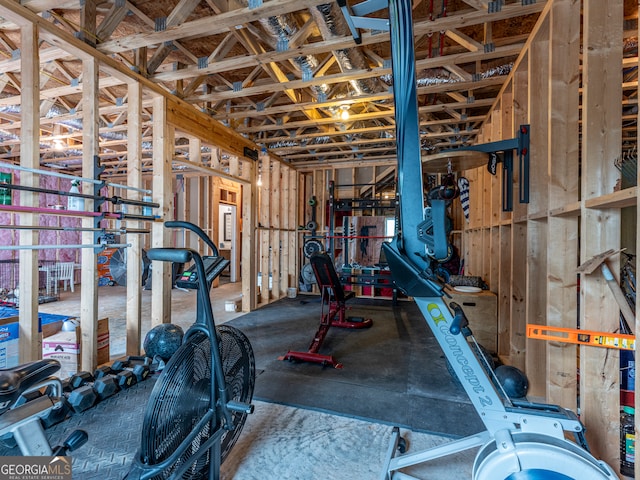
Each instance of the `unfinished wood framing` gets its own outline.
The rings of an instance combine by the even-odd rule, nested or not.
[[[258,287],[255,300],[257,308],[287,296],[288,288],[297,288],[298,271],[297,252],[298,248],[296,227],[291,227],[290,220],[298,216],[297,189],[298,177],[298,173],[289,166],[271,157],[264,151],[259,155],[257,176],[262,184],[258,186],[257,201],[259,205],[258,221],[254,231],[256,246],[253,257],[257,269],[254,282]]]
[[[573,2],[556,2],[549,14],[550,42],[549,49],[549,105],[547,122],[552,127],[549,132],[547,160],[549,176],[548,188],[549,210],[579,201],[579,167],[578,162],[579,140],[579,78],[575,73],[579,68],[580,38],[580,4]],[[546,290],[547,298],[546,313],[547,325],[562,327],[573,327],[577,318],[575,261],[578,257],[578,219],[574,217],[559,217],[550,215],[547,219],[548,235]],[[547,344],[547,387],[546,396],[551,403],[560,404],[575,411],[577,407],[577,396],[576,345],[551,342]]]
[[[257,307],[257,295],[256,280],[259,266],[256,261],[256,255],[252,252],[256,252],[258,247],[258,233],[255,227],[257,225],[256,218],[259,207],[259,192],[260,188],[257,184],[258,180],[258,169],[256,165],[257,162],[253,162],[251,166],[251,177],[252,181],[248,186],[244,186],[242,193],[242,234],[241,249],[245,254],[245,258],[250,258],[250,261],[243,261],[241,266],[242,284],[242,300],[241,304],[242,311],[247,312],[253,310]]]
[[[463,238],[466,274],[486,276],[491,290],[499,294],[498,354],[507,363],[523,369],[531,382],[530,394],[571,409],[579,408],[593,454],[615,468],[619,465],[619,354],[614,350],[582,346],[579,353],[580,375],[578,384],[578,348],[574,345],[526,339],[526,323],[613,332],[618,330],[619,310],[601,275],[581,275],[579,300],[577,293],[577,267],[592,256],[610,248],[620,248],[621,207],[636,204],[636,190],[613,192],[619,173],[612,162],[621,154],[621,124],[623,20],[622,3],[590,0],[583,3],[582,44],[580,37],[580,3],[569,0],[556,0],[547,5],[479,135],[480,142],[515,138],[521,124],[531,124],[530,203],[518,203],[517,193],[522,177],[516,164],[513,212],[497,214],[500,198],[494,191],[500,188],[481,167],[464,173],[471,183],[471,219],[464,226]],[[500,266],[487,267],[487,259],[500,257]],[[615,272],[619,266],[614,260],[610,266]],[[579,61],[581,51],[583,56],[582,71]],[[578,105],[582,87],[582,106]],[[580,120],[582,137],[580,158]]]
[[[173,206],[171,161],[173,154],[172,147],[174,143],[175,128],[167,122],[166,113],[166,99],[159,96],[153,99],[153,134],[154,138],[153,147],[154,154],[153,177],[153,201],[160,205],[158,211],[161,218],[166,220],[173,219]],[[171,295],[172,281],[171,277],[172,265],[168,262],[155,261],[152,268],[152,297],[151,320],[152,326],[171,322]],[[151,248],[162,248],[170,245],[170,233],[161,222],[153,222],[151,236]]]
[[[128,105],[127,180],[127,185],[142,189],[142,130],[141,126],[142,94],[142,86],[136,82],[131,82],[128,86]],[[142,343],[141,335],[142,327],[142,297],[141,293],[142,277],[142,270],[137,268],[128,268],[126,274],[127,290],[126,313],[126,355],[139,355]],[[131,246],[127,250],[127,265],[142,265],[142,248],[144,240],[140,234],[126,234],[126,240]],[[132,200],[142,200],[142,192],[135,190],[127,190],[127,197]],[[127,227],[137,229],[144,227],[141,221],[131,221],[127,221]],[[128,211],[134,214],[142,214],[142,208],[135,206],[128,206]]]
[[[23,123],[22,153],[34,158],[23,160],[22,165],[38,167],[38,134],[39,102],[42,96],[38,88],[40,61],[35,33],[40,29],[48,42],[83,59],[84,71],[80,88],[83,93],[83,177],[96,178],[94,153],[99,151],[99,88],[129,83],[127,129],[130,139],[127,152],[129,171],[124,179],[133,186],[141,185],[143,181],[139,159],[143,157],[142,140],[153,140],[154,175],[153,184],[146,184],[153,189],[153,200],[162,205],[156,213],[160,221],[152,223],[153,239],[146,239],[130,235],[127,241],[133,247],[129,252],[131,265],[139,264],[141,247],[171,245],[171,238],[164,229],[161,221],[173,218],[172,191],[173,174],[171,166],[177,163],[205,174],[210,179],[213,174],[237,182],[239,190],[250,186],[254,176],[253,162],[243,157],[245,148],[256,149],[254,144],[205,115],[109,57],[87,47],[85,43],[64,32],[53,28],[39,17],[10,3],[0,5],[4,16],[17,19],[24,25],[23,60],[28,63],[23,69],[23,96],[32,96],[22,100]],[[83,248],[81,269],[83,292],[80,311],[83,339],[82,368],[89,370],[96,366],[97,286],[96,252]],[[221,152],[214,153],[209,166],[202,160],[192,163],[180,158],[173,158],[174,134],[177,127],[196,139],[193,145],[218,145],[233,156],[226,167],[220,163]],[[127,298],[128,322],[127,354],[138,354],[140,346],[140,273],[130,269]],[[153,269],[155,280],[152,323],[170,322],[170,266],[164,265]],[[39,356],[41,351],[37,333],[37,301],[35,296],[30,310],[24,295],[20,315],[32,317],[23,322],[22,351],[25,360]],[[202,223],[211,224],[212,216],[208,204],[214,188],[201,178],[193,182],[199,190],[196,214]],[[37,255],[36,251],[22,255],[31,258],[21,262],[21,269],[29,268],[21,277],[37,282]],[[253,204],[242,201],[242,226],[249,233],[255,223]],[[153,109],[153,138],[141,136],[143,127],[150,131],[141,118]],[[22,244],[37,244],[37,232],[23,230]],[[95,243],[93,231],[82,234],[82,243]],[[22,290],[37,295],[37,285],[24,285]],[[94,227],[93,220],[89,218],[83,220],[83,227]],[[20,223],[27,224],[37,220],[24,215]],[[93,186],[89,184],[83,186],[85,193],[94,194]],[[140,199],[139,193],[126,192],[129,198]],[[25,174],[20,181],[26,185],[32,176]],[[23,195],[23,205],[29,205],[28,193]],[[255,296],[256,287],[250,288],[247,297]],[[93,202],[86,200],[87,210],[93,209]],[[138,222],[128,223],[129,228],[140,226]],[[297,275],[288,273],[290,267],[286,269],[287,279]],[[119,131],[119,127],[113,124],[112,131]],[[33,71],[33,79],[29,80],[29,71]],[[293,170],[287,166],[287,176]],[[126,195],[113,190],[114,195]],[[150,94],[143,100],[143,92]],[[291,249],[292,241],[285,244]],[[247,274],[246,284],[251,283]],[[29,35],[35,38],[29,42]]]
[[[83,248],[81,254],[81,279],[82,289],[80,313],[80,322],[82,341],[80,369],[91,371],[97,366],[98,312],[98,293],[97,254],[93,249]],[[99,91],[99,64],[95,58],[88,57],[83,60],[83,123],[85,127],[83,131],[83,143],[82,168],[83,176],[87,178],[98,178],[98,168],[94,154],[98,149],[99,140],[98,135],[99,113],[98,105]],[[91,244],[95,243],[94,232],[84,231],[81,236],[83,244]],[[90,194],[95,194],[94,185],[85,182],[81,185],[83,193]],[[82,226],[88,228],[95,227],[93,217],[84,217],[82,221]],[[94,200],[86,199],[85,208],[89,211],[94,211]]]
[[[599,274],[576,276],[578,265],[604,250],[628,246],[637,253],[638,215],[634,210],[635,235],[622,235],[621,209],[637,206],[637,187],[614,192],[619,175],[612,162],[620,155],[623,136],[620,103],[623,92],[637,88],[633,81],[623,86],[622,66],[638,66],[637,58],[623,58],[624,2],[555,0],[526,6],[512,2],[493,15],[495,22],[517,17],[512,11],[542,15],[497,99],[487,98],[475,102],[494,106],[478,134],[479,144],[513,138],[522,124],[531,124],[531,203],[518,203],[517,192],[523,176],[516,168],[514,212],[502,212],[501,179],[480,168],[464,172],[470,183],[470,221],[462,221],[454,239],[464,258],[466,275],[480,275],[498,297],[497,352],[504,362],[525,370],[531,382],[530,393],[568,408],[580,410],[594,454],[613,466],[619,465],[618,436],[619,415],[618,358],[616,351],[526,339],[526,323],[609,331],[618,330],[618,307]],[[316,124],[330,125],[335,120],[320,117],[318,109],[336,105],[307,103],[307,119],[286,121],[285,125],[254,119],[295,112],[299,106],[240,106],[209,116],[152,81],[189,81],[176,89],[211,114],[217,103],[258,92],[284,92],[286,97],[301,100],[300,92],[310,82],[288,79],[276,62],[287,61],[299,52],[261,52],[245,38],[253,54],[225,58],[232,45],[220,45],[205,68],[193,66],[173,70],[161,65],[168,48],[163,46],[147,60],[146,47],[190,36],[185,32],[194,26],[209,34],[213,17],[181,23],[197,2],[187,0],[167,21],[176,28],[104,41],[96,49],[43,17],[15,1],[0,0],[0,16],[21,26],[20,59],[2,60],[3,72],[21,72],[21,95],[0,99],[0,106],[21,105],[20,165],[39,168],[41,111],[65,96],[83,92],[82,109],[64,118],[82,119],[83,131],[66,136],[72,143],[82,134],[82,175],[96,178],[94,155],[101,153],[100,132],[128,132],[126,183],[151,186],[159,220],[152,223],[152,238],[129,235],[128,263],[139,264],[142,246],[165,247],[174,241],[162,222],[173,219],[174,176],[184,174],[185,195],[179,199],[178,217],[196,222],[215,237],[219,222],[218,204],[227,202],[238,207],[237,227],[243,242],[236,252],[243,284],[242,311],[249,311],[280,299],[298,285],[300,268],[306,262],[300,249],[312,233],[299,227],[312,220],[311,197],[316,197],[314,237],[324,242],[328,231],[329,180],[344,186],[336,194],[344,199],[376,194],[378,176],[395,168],[393,152],[359,162],[348,143],[314,144],[280,149],[294,160],[309,156],[308,148],[324,149],[338,146],[338,152],[315,152],[302,174],[265,149],[256,161],[244,156],[258,147],[246,137],[260,131],[302,131]],[[27,361],[41,356],[37,315],[37,252],[20,252],[20,360]],[[95,368],[98,308],[96,252],[85,248],[81,254],[83,369]],[[229,71],[233,68],[265,66],[278,80],[243,84],[244,92],[213,88],[198,95],[199,76]],[[494,36],[485,11],[415,23],[417,36],[445,30],[448,38],[467,43],[452,30],[461,25],[484,25],[487,41]],[[140,271],[127,270],[127,354],[140,352]],[[81,84],[41,88],[48,62],[60,56],[82,58]],[[152,324],[170,322],[170,264],[154,264]],[[471,80],[456,83],[455,102],[420,106],[421,115],[447,108],[457,117],[473,103],[473,88],[502,83],[503,79]],[[110,18],[96,29],[95,1],[82,4],[80,23],[90,44],[99,36],[108,37],[127,11],[114,5]],[[481,52],[474,43],[449,66],[461,73],[460,62],[480,62],[517,54],[522,46],[512,38],[510,45],[497,45],[495,52]],[[99,107],[98,98],[103,90],[128,84],[127,104]],[[233,28],[247,13],[233,10],[218,16],[216,32]],[[354,46],[351,36],[322,41],[322,53]],[[424,139],[445,139],[462,121],[438,120],[444,133],[429,132]],[[99,128],[105,112],[126,114],[128,123]],[[122,51],[150,76],[140,75],[112,55]],[[189,155],[175,153],[175,137],[184,134],[189,138]],[[20,244],[38,245],[38,231],[20,230]],[[393,111],[361,111],[360,119],[392,117]],[[356,73],[365,79],[390,73],[386,66]],[[179,242],[205,253],[205,247],[188,233]],[[20,192],[21,206],[38,206],[36,194]],[[20,225],[38,225],[38,215],[20,214]],[[37,177],[26,173],[19,179],[22,185],[38,186]],[[300,2],[282,2],[280,12],[296,12]],[[451,85],[421,87],[420,93],[446,91]],[[418,69],[438,66],[435,58],[421,58]],[[153,180],[142,178],[143,162],[153,166]],[[153,141],[153,160],[149,161],[142,146]],[[319,157],[343,155],[332,167]],[[484,115],[467,118],[463,122],[470,126],[485,119]],[[268,6],[252,10],[252,15],[273,14]],[[221,191],[234,191],[235,201],[222,200]],[[93,232],[83,233],[81,243],[94,243]],[[362,128],[370,133],[391,129],[387,126]],[[223,126],[221,119],[235,125],[241,134]],[[325,133],[300,133],[307,141]],[[86,217],[81,225],[94,228],[94,220]],[[339,81],[328,75],[313,82]],[[85,184],[82,191],[93,194],[93,185]],[[140,193],[127,192],[128,198],[139,199]],[[93,210],[93,202],[85,200],[86,210]],[[364,44],[376,43],[367,33]],[[140,227],[140,222],[127,222],[128,227]],[[290,137],[268,139],[275,144]],[[386,91],[375,98],[390,99]],[[363,139],[352,145],[365,148]],[[485,7],[487,2],[465,2]],[[38,43],[50,45],[39,52]],[[373,182],[372,188],[356,185]],[[241,119],[254,118],[242,126]]]
[[[621,155],[622,131],[620,108],[622,91],[623,2],[602,3],[595,0],[585,0],[583,6],[583,79],[582,102],[582,162],[581,191],[583,201],[612,192],[619,177],[613,161]],[[593,451],[611,465],[619,465],[619,449],[614,440],[619,438],[619,352],[580,346],[580,366],[581,376],[580,403],[587,429],[598,433],[590,437]],[[580,324],[582,328],[603,331],[616,331],[619,327],[619,309],[601,275],[580,275]],[[591,209],[583,205],[581,210],[580,261],[583,262],[606,250],[620,248],[620,208]],[[614,261],[609,264],[612,271],[619,272],[619,263]]]
[[[39,116],[31,113],[39,110],[39,69],[38,34],[34,24],[24,24],[21,29],[22,49],[21,53],[22,85],[21,99],[22,103],[21,118],[23,125],[22,135],[23,141],[20,160],[22,167],[39,168]],[[19,252],[19,290],[20,294],[19,329],[19,356],[20,362],[32,361],[41,358],[42,354],[41,344],[39,339],[38,302],[38,252],[34,250],[24,250]],[[34,230],[20,230],[19,237],[21,245],[38,245],[38,232]],[[21,204],[27,206],[38,206],[37,194],[24,191],[19,193]],[[21,182],[26,185],[35,187],[39,185],[39,176],[25,171],[21,177]],[[38,225],[38,214],[24,214],[21,218],[21,223],[27,225]]]

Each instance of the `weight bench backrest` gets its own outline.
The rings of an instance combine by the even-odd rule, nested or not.
[[[334,300],[340,303],[344,303],[351,296],[346,296],[332,260],[326,253],[315,253],[310,258],[310,262],[316,278],[317,283],[323,292],[328,289],[334,298]]]

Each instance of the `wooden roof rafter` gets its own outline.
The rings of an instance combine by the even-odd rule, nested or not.
[[[349,82],[383,79],[385,86],[390,83],[388,34],[364,32],[362,44],[356,45],[351,36],[321,36],[322,28],[310,11],[325,0],[268,0],[257,8],[239,7],[217,0],[184,0],[169,3],[129,0],[124,3],[107,0],[99,5],[93,17],[88,9],[83,20],[80,1],[58,3],[46,0],[22,0],[30,8],[47,10],[64,20],[55,26],[72,35],[84,29],[78,24],[95,22],[94,35],[98,41],[97,50],[60,48],[62,44],[47,27],[41,37],[45,42],[39,52],[43,63],[48,56],[61,67],[54,75],[66,84],[52,89],[47,83],[40,98],[68,113],[82,111],[79,92],[72,87],[81,81],[73,71],[81,64],[75,57],[105,53],[110,60],[100,70],[108,73],[101,81],[100,117],[106,126],[126,126],[126,87],[131,78],[122,70],[153,72],[146,81],[154,95],[175,95],[221,122],[233,127],[248,141],[254,140],[261,145],[276,145],[275,139],[287,136],[312,135],[325,136],[336,151],[349,151],[354,145],[340,144],[345,135],[361,135],[359,149],[376,148],[368,136],[393,131],[395,122],[389,91],[353,97]],[[525,6],[512,2],[492,14],[479,8],[484,2],[475,1],[471,4],[452,1],[446,16],[415,19],[416,38],[440,35],[446,43],[438,56],[421,55],[417,62],[417,70],[427,76],[429,68],[449,72],[451,81],[445,85],[421,86],[419,95],[434,97],[436,105],[421,105],[422,127],[426,133],[446,133],[464,141],[472,141],[476,125],[489,109],[487,99],[492,99],[504,80],[504,75],[484,78],[479,74],[504,59],[515,58],[521,49],[526,32],[512,31],[506,34],[497,30],[503,20],[536,15],[544,6],[544,1]],[[278,14],[291,14],[297,29],[288,39],[288,49],[278,48],[266,37],[259,19]],[[366,68],[341,70],[332,53],[339,49],[359,49],[365,61]],[[317,59],[311,77],[302,73],[294,58],[313,54]],[[350,104],[352,117],[346,126],[334,114],[341,104]],[[14,58],[0,61],[0,72],[19,72],[20,61]],[[16,105],[14,100],[0,98],[0,117]],[[6,75],[4,95],[15,93],[11,78]],[[487,31],[495,42],[493,50],[484,47]],[[54,16],[47,14],[37,22],[53,22]],[[320,85],[327,85],[326,95],[316,95]],[[165,18],[165,26],[156,28],[156,18]],[[416,1],[416,14],[424,13],[423,5]],[[4,27],[16,29],[10,22],[1,21]]]

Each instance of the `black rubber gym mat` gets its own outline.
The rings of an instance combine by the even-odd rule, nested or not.
[[[423,432],[454,437],[463,437],[485,429],[462,387],[450,377],[442,351],[414,302],[402,301],[395,307],[392,302],[374,299],[354,299],[347,302],[349,315],[374,319],[372,328],[353,330],[331,327],[319,353],[333,355],[343,366],[342,370],[311,363],[299,363],[277,360],[289,350],[306,351],[319,325],[321,308],[318,296],[299,295],[296,299],[283,299],[227,322],[243,331],[251,342],[256,359],[257,376],[254,397],[258,400],[311,409],[399,426]]]
[[[128,389],[121,391],[82,413],[74,414],[66,420],[45,431],[53,447],[62,444],[71,432],[77,429],[86,430],[90,439],[85,445],[70,454],[73,460],[73,480],[119,480],[124,478],[129,469],[140,442],[142,424],[148,400],[158,375],[152,375],[147,380]],[[20,455],[19,449],[0,448],[0,456]]]

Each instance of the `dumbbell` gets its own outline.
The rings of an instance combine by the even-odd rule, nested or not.
[[[150,376],[151,372],[150,366],[145,357],[135,357],[131,356],[123,360],[114,361],[111,367],[114,370],[126,375],[125,372],[131,372],[134,376],[137,383],[144,381]]]
[[[71,412],[72,408],[68,401],[66,397],[62,396],[60,399],[61,405],[57,408],[53,408],[49,411],[47,415],[41,418],[41,422],[45,430],[65,420]]]
[[[86,371],[81,371],[69,377],[69,385],[72,391],[90,382],[94,382],[94,376],[90,372]]]
[[[69,393],[67,399],[72,408],[76,413],[80,413],[92,407],[97,401],[98,397],[92,386],[88,384],[86,384],[75,389]]]
[[[90,372],[83,371],[73,375],[70,379],[70,385],[74,390],[81,386],[91,384],[99,400],[103,400],[115,394],[119,390],[117,381],[114,375],[108,374],[102,376],[96,379]]]
[[[96,379],[108,377],[113,377],[119,389],[126,389],[136,384],[137,380],[131,372],[123,370],[123,365],[114,363],[112,366],[102,366],[97,368],[94,372]]]
[[[90,372],[82,371],[72,376],[69,380],[69,385],[72,389],[67,395],[68,402],[72,408],[77,414],[90,408],[97,402],[105,399],[113,395],[119,390],[117,381],[113,375],[106,375],[96,380]]]

